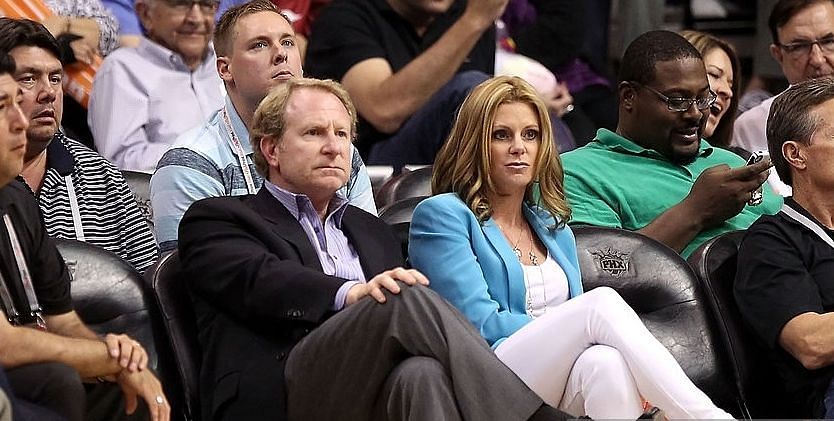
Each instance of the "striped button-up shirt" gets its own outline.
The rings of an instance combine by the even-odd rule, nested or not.
[[[141,212],[121,173],[98,154],[57,131],[47,149],[47,166],[42,185],[37,194],[37,198],[48,235],[56,238],[77,239],[72,207],[66,178],[70,177],[77,202],[82,231],[86,242],[99,246],[120,256],[140,272],[144,271],[157,260],[157,248],[150,227]]]
[[[347,280],[337,292],[332,309],[337,310],[343,309],[348,289],[356,284],[365,282],[365,276],[362,269],[358,254],[341,228],[343,215],[348,205],[348,201],[340,195],[335,195],[328,207],[328,213],[323,224],[310,199],[305,195],[292,193],[266,180],[264,186],[291,214],[299,223],[316,251],[324,273],[333,276]]]

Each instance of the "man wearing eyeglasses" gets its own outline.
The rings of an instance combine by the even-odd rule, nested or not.
[[[192,127],[198,126],[223,105],[221,82],[215,69],[215,55],[209,44],[213,29],[217,0],[136,0],[136,11],[145,29],[145,33],[137,48],[122,48],[109,55],[104,61],[95,78],[89,106],[88,122],[92,131],[97,149],[102,155],[121,169],[151,172],[164,152],[173,144],[176,137]]]
[[[594,140],[587,145],[564,155],[565,188],[572,210],[571,224],[591,225],[634,230],[657,240],[687,256],[705,241],[724,232],[746,228],[761,215],[777,213],[782,200],[765,186],[762,203],[747,205],[765,181],[770,163],[767,159],[749,166],[738,156],[728,151],[712,147],[701,138],[709,107],[715,102],[716,95],[710,89],[703,60],[697,50],[679,35],[666,31],[653,31],[642,35],[629,45],[623,57],[618,86],[619,118],[616,133],[601,128]]]
[[[773,8],[768,22],[773,42],[770,46],[770,53],[781,66],[783,72],[789,83],[793,84],[812,79],[834,75],[834,0],[780,0]],[[732,143],[749,151],[767,150],[766,125],[770,108],[775,97],[772,97],[741,115],[735,123]],[[784,195],[790,195],[791,188],[780,182],[775,171],[770,180],[775,189]]]

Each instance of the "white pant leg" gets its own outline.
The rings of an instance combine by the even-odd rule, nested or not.
[[[618,350],[628,366],[642,396],[665,411],[668,417],[673,419],[696,418],[705,419],[732,418],[730,414],[716,407],[707,396],[691,382],[666,348],[653,337],[636,314],[613,289],[602,287],[569,300],[528,324],[500,344],[495,351],[499,358],[548,403],[555,406],[561,401],[570,372],[577,358],[592,345],[607,345]]]
[[[594,419],[635,419],[642,414],[642,401],[631,373],[621,354],[614,348],[603,345],[594,345],[583,352],[577,359],[572,368],[559,408],[569,413],[587,415]]]

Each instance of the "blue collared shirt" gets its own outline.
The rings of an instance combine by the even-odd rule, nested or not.
[[[194,71],[190,70],[180,55],[146,38],[142,38],[137,48],[120,48],[107,57],[96,74],[90,98],[88,120],[99,153],[120,169],[152,172],[160,158],[170,147],[178,136],[190,129],[203,123],[217,110],[223,106],[223,93],[222,84],[215,68],[215,56],[213,51],[208,51],[204,60]]]
[[[340,310],[344,307],[347,291],[354,285],[365,282],[365,276],[357,253],[342,230],[342,218],[348,205],[348,200],[337,193],[328,205],[328,212],[323,224],[310,199],[305,195],[292,193],[266,180],[264,186],[293,216],[299,222],[308,238],[316,251],[324,273],[333,276],[347,280],[338,290],[334,301],[333,310]]]

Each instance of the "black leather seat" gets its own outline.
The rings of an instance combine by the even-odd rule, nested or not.
[[[737,231],[724,234],[705,243],[690,256],[689,261],[708,295],[710,308],[717,319],[720,333],[732,365],[733,379],[739,395],[739,405],[745,418],[791,418],[790,409],[780,404],[785,401],[781,397],[784,391],[774,369],[766,360],[767,351],[743,321],[734,297],[733,288],[737,267],[738,248],[745,231]]]
[[[167,334],[168,343],[173,355],[179,382],[179,395],[175,398],[181,401],[185,418],[189,420],[200,420],[200,407],[198,385],[201,360],[201,353],[197,335],[196,319],[192,309],[190,297],[182,275],[177,250],[162,257],[151,279],[152,288],[156,302],[160,310],[162,323]]]
[[[133,194],[135,200],[139,208],[149,225],[153,228],[153,218],[152,207],[150,201],[150,192],[149,187],[152,174],[141,172],[126,170],[122,170],[121,172],[127,183],[129,188]]]
[[[153,302],[144,290],[142,276],[128,263],[115,254],[94,245],[74,240],[55,239],[55,242],[73,277],[71,288],[74,308],[85,323],[97,333],[124,333],[139,341],[149,354],[149,367],[157,370],[158,356],[156,342],[150,319],[155,308]]]
[[[400,200],[389,205],[382,209],[379,214],[379,218],[385,222],[390,226],[401,243],[404,256],[408,256],[408,241],[410,225],[414,210],[418,203],[429,196],[418,196]]]
[[[583,283],[587,291],[599,286],[608,286],[616,290],[637,313],[651,332],[672,354],[692,381],[719,406],[730,412],[735,412],[737,398],[723,345],[718,336],[716,323],[711,315],[699,282],[686,261],[675,251],[652,239],[634,232],[616,229],[584,226],[574,228]]]
[[[382,208],[401,200],[413,197],[428,196],[432,195],[431,188],[432,167],[429,166],[410,171],[406,169],[400,174],[387,180],[380,188],[376,196],[376,203],[378,207]]]

